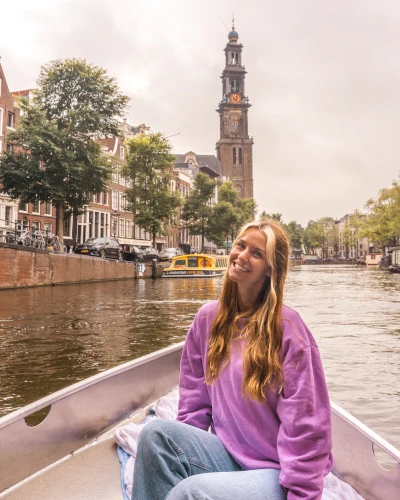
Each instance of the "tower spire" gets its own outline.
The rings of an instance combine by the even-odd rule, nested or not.
[[[251,105],[245,91],[245,78],[246,72],[242,62],[242,44],[238,43],[239,36],[235,28],[235,19],[232,13],[232,30],[228,36],[228,42],[225,48],[225,67],[222,74],[222,99],[219,103],[217,111],[220,118],[220,138],[216,145],[217,156],[221,164],[222,176],[230,179],[241,198],[253,198],[253,156],[252,152],[253,140],[248,131],[248,111]]]

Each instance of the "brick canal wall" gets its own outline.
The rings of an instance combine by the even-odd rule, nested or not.
[[[152,265],[146,265],[145,271],[141,277],[137,271],[136,265],[130,262],[122,262],[111,260],[104,260],[97,257],[81,256],[73,254],[53,254],[46,250],[40,250],[13,245],[0,243],[0,289],[66,284],[74,283],[129,279],[152,276]],[[157,267],[157,278],[162,276],[162,268]]]

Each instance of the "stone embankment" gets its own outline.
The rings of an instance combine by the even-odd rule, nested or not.
[[[138,268],[133,262],[122,262],[111,260],[104,260],[97,257],[81,256],[73,254],[55,254],[45,250],[41,250],[8,244],[0,243],[0,290],[4,289],[89,282],[129,279],[153,277],[152,265],[146,265],[144,273],[140,273]],[[162,266],[157,266],[155,270],[156,277],[162,277]]]

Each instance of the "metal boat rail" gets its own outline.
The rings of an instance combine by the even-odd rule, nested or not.
[[[81,448],[132,414],[178,385],[180,360],[183,342],[169,347],[116,367],[77,383],[5,416],[0,419],[0,495],[5,490]],[[25,418],[50,405],[50,411],[46,417],[39,425],[32,427],[27,425]]]
[[[20,499],[19,493],[21,485],[30,492],[29,498],[41,500],[47,498],[64,500],[77,497],[67,495],[63,484],[53,485],[46,478],[50,469],[58,466],[57,481],[64,479],[66,484],[76,481],[81,500],[92,498],[120,498],[102,491],[103,496],[95,496],[95,488],[106,488],[112,481],[118,482],[117,460],[115,450],[112,445],[102,448],[101,437],[121,422],[177,386],[181,353],[183,346],[182,342],[103,372],[66,388],[14,412],[0,419],[0,498]],[[388,443],[366,426],[335,404],[331,402],[332,412],[335,463],[334,474],[353,486],[366,500],[398,500],[400,496],[400,451]],[[398,464],[393,470],[386,470],[379,465],[375,456],[374,448],[378,447]],[[50,411],[41,423],[32,427],[26,423],[26,418],[49,406]],[[81,484],[83,475],[89,494],[84,493]],[[83,452],[88,445],[91,451],[85,457]],[[96,455],[96,461],[102,460],[101,466],[90,459]],[[118,492],[119,483],[112,486]],[[45,495],[41,488],[49,488]],[[99,485],[99,477],[104,481]]]

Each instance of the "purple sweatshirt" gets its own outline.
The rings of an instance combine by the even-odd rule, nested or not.
[[[288,500],[319,500],[322,494],[324,476],[330,472],[333,466],[330,404],[321,361],[316,342],[297,312],[287,307],[283,307],[281,322],[283,332],[282,353],[282,363],[284,375],[284,388],[280,394],[266,389],[266,402],[260,403],[248,398],[242,399],[242,350],[245,340],[240,339],[232,341],[230,363],[220,373],[219,377],[211,386],[205,383],[207,344],[212,323],[218,311],[218,301],[213,301],[201,307],[188,333],[182,356],[179,390],[180,394],[178,420],[204,430],[212,429],[235,460],[245,469],[280,468],[280,485],[287,490]]]

